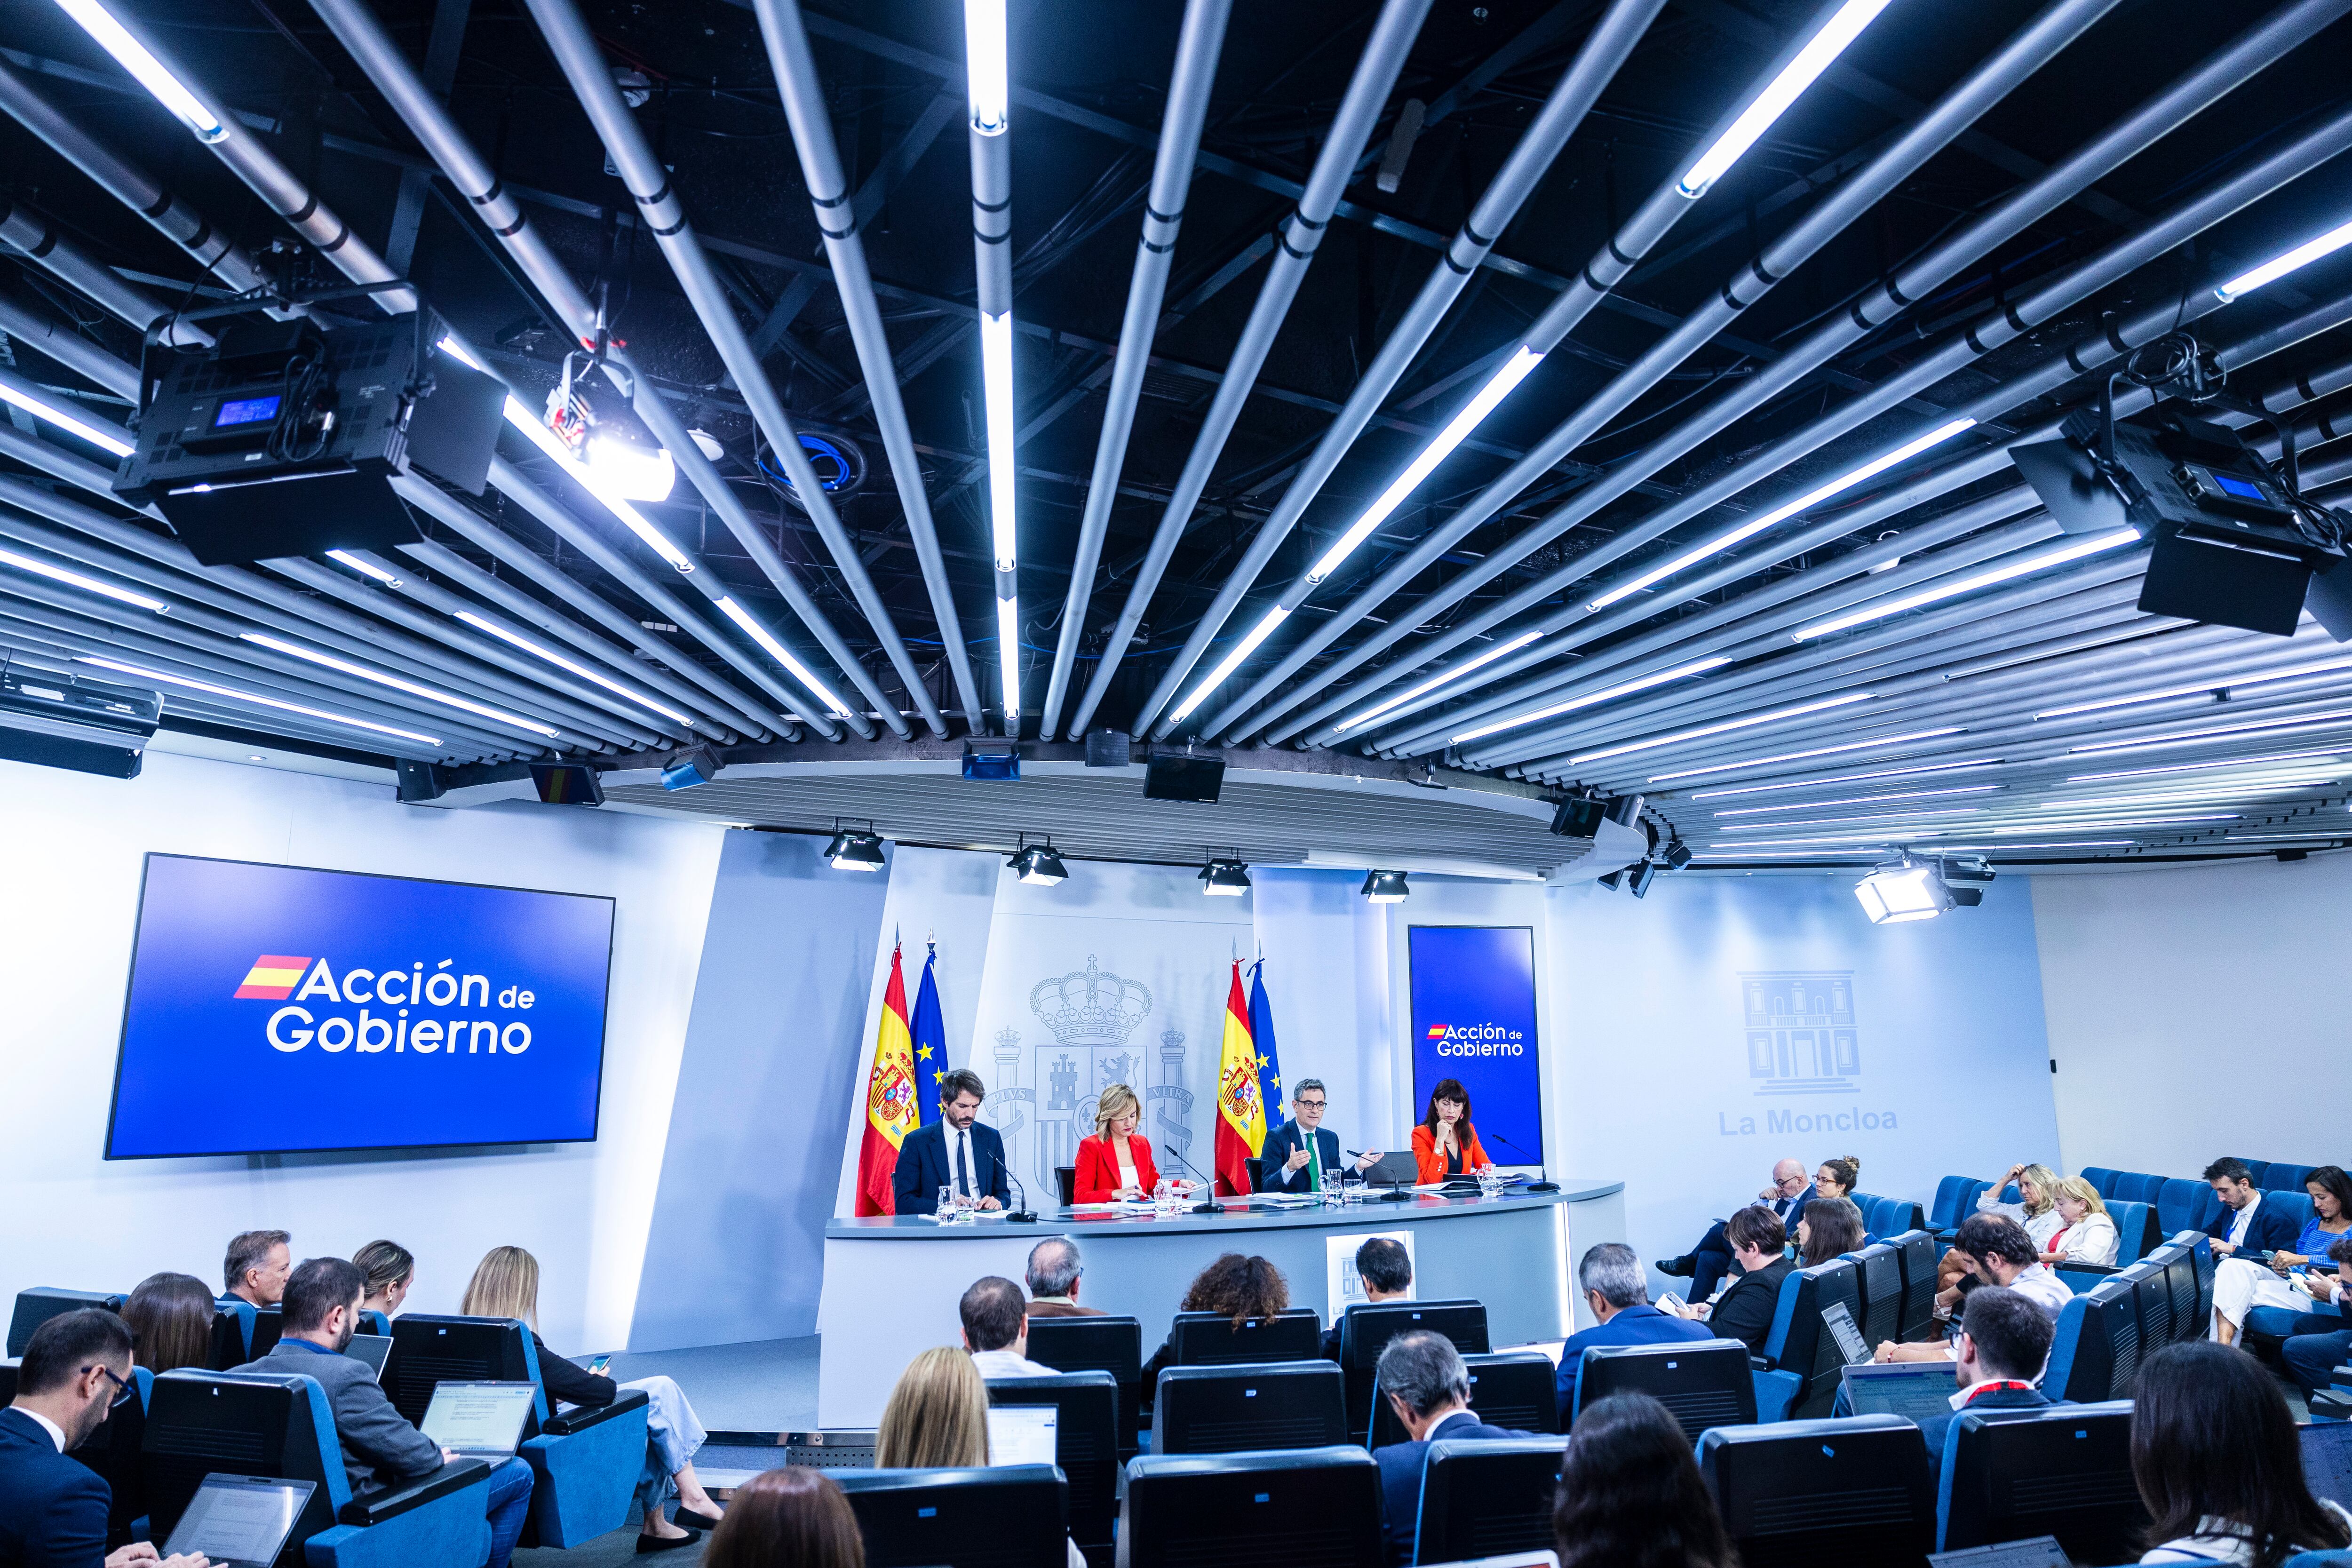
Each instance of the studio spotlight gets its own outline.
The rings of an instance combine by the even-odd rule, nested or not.
[[[1626,874],[1626,886],[1635,899],[1644,898],[1660,868],[1657,862],[1646,859],[1630,868]]]
[[[660,769],[659,781],[664,790],[674,791],[689,788],[709,782],[720,769],[721,763],[708,747],[697,747],[678,753]]]
[[[1981,905],[1985,888],[1995,879],[1995,873],[1982,856],[1945,857],[1939,863],[1939,876],[1957,907],[1976,907]]]
[[[1878,867],[1858,883],[1854,891],[1872,924],[1892,923],[1933,919],[1953,906],[1955,900],[1932,864],[1914,861],[1906,854],[1901,860]]]
[[[1669,843],[1664,853],[1664,865],[1668,869],[1680,870],[1687,867],[1693,857],[1692,852],[1687,846],[1677,838]]]
[[[824,853],[825,858],[835,869],[876,872],[884,868],[885,858],[881,837],[872,830],[870,820],[866,830],[846,829],[837,817],[835,833]]]
[[[1020,882],[1033,885],[1054,886],[1066,880],[1068,874],[1061,858],[1052,846],[1049,836],[1044,843],[1036,846],[1026,845],[1024,834],[1020,839],[1015,853],[1009,857],[1006,865],[1016,871]]]
[[[1360,892],[1362,896],[1376,905],[1402,902],[1410,894],[1406,872],[1400,870],[1369,869]]]
[[[1601,825],[1606,818],[1606,802],[1591,797],[1578,797],[1560,802],[1556,810],[1549,829],[1554,835],[1591,839],[1595,837]]]
[[[1252,886],[1245,862],[1238,858],[1213,858],[1206,859],[1198,876],[1202,882],[1204,896],[1239,897],[1248,891]]]

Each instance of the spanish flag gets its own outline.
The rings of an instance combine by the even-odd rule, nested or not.
[[[855,1214],[860,1216],[895,1214],[893,1178],[902,1140],[919,1127],[918,1093],[900,952],[895,944],[870,1071],[866,1101],[866,1124],[861,1145]]]
[[[1252,1190],[1244,1159],[1259,1154],[1265,1134],[1265,1118],[1260,1086],[1260,1066],[1252,1033],[1249,1009],[1235,960],[1224,1016],[1219,1075],[1218,1101],[1219,1113],[1214,1143],[1215,1190],[1218,1195],[1245,1195]]]

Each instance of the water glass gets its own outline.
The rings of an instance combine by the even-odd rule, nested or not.
[[[1476,1173],[1482,1195],[1489,1199],[1498,1196],[1501,1190],[1501,1178],[1499,1171],[1492,1163],[1479,1168]]]
[[[939,1224],[955,1224],[956,1217],[952,1186],[944,1184],[938,1189],[934,1217]]]
[[[1321,1199],[1326,1206],[1335,1206],[1342,1203],[1340,1173],[1327,1170],[1322,1173]]]
[[[1161,1215],[1171,1215],[1178,1212],[1179,1205],[1171,1179],[1164,1176],[1159,1179],[1154,1187],[1152,1197],[1155,1212]]]

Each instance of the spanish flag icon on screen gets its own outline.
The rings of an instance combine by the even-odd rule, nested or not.
[[[1445,1033],[1446,1026],[1441,1025],[1432,1025],[1428,1029],[1426,1038],[1434,1039],[1442,1038]]]
[[[265,954],[257,957],[234,995],[235,999],[258,999],[283,1000],[289,995],[310,964],[310,957]]]

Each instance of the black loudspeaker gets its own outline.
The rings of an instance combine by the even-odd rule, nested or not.
[[[1607,804],[1598,798],[1574,798],[1559,803],[1549,829],[1554,835],[1587,838],[1595,837],[1600,826],[1606,818]]]
[[[1222,760],[1171,753],[1149,758],[1144,792],[1146,799],[1215,803],[1220,795],[1224,764]]]
[[[9,729],[0,728],[0,758],[33,764],[126,780],[139,776],[143,765],[143,752],[140,748]]]
[[[1130,762],[1131,737],[1127,732],[1108,729],[1099,729],[1087,732],[1085,739],[1087,766],[1092,768],[1122,767]]]
[[[533,765],[530,771],[541,803],[595,806],[603,805],[605,798],[594,769],[580,764]]]
[[[445,793],[447,786],[443,769],[432,763],[407,760],[395,760],[398,800],[404,803],[423,803],[437,799]]]

